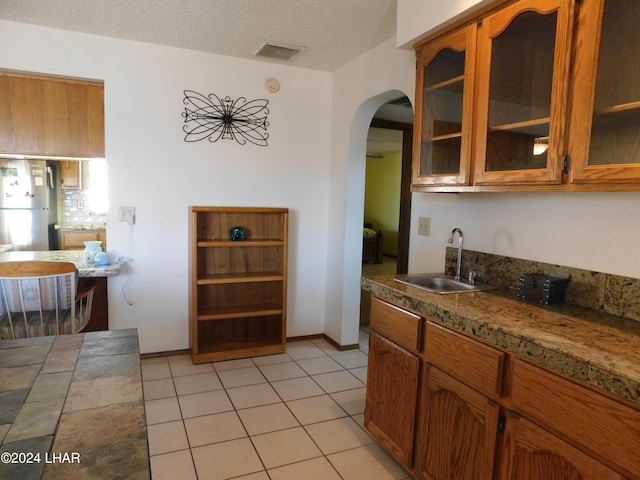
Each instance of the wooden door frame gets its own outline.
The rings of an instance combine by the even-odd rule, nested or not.
[[[408,273],[408,262],[410,231],[411,209],[411,187],[412,165],[413,125],[399,122],[373,118],[369,127],[397,130],[401,130],[403,134],[400,200],[400,210],[398,230],[398,244],[397,267],[396,273],[403,274]]]

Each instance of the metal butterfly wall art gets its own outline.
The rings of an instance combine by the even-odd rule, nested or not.
[[[269,135],[267,131],[269,110],[267,106],[269,101],[265,99],[257,99],[249,101],[243,96],[233,100],[228,96],[221,98],[212,93],[207,96],[191,90],[184,90],[183,104],[187,106],[182,114],[184,121],[183,130],[185,134],[184,142],[194,142],[207,139],[211,142],[215,142],[221,139],[235,140],[239,145],[244,145],[248,142],[260,146],[267,146]]]

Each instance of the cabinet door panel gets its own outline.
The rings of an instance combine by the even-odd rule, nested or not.
[[[529,183],[554,184],[562,181],[562,158],[564,154],[564,127],[566,119],[569,66],[569,57],[566,53],[570,44],[572,4],[569,0],[522,0],[502,9],[484,20],[480,29],[478,47],[479,48],[474,183],[479,184],[524,184]]]
[[[506,449],[504,455],[506,459],[500,480],[623,480],[623,476],[611,470],[595,460],[532,423],[511,413],[506,421],[505,444]]]
[[[499,406],[484,396],[433,367],[428,367],[423,375],[423,384],[427,385],[421,401],[421,414],[418,433],[419,437],[416,470],[418,478],[433,480],[493,479],[493,476]]]
[[[640,179],[640,70],[636,67],[640,61],[640,51],[632,40],[640,35],[640,11],[633,0],[591,0],[580,5],[577,38],[576,66],[572,86],[574,90],[572,110],[572,120],[569,132],[570,136],[569,153],[573,163],[571,181],[575,183],[637,183]]]
[[[62,189],[73,189],[77,190],[82,189],[83,179],[82,174],[83,168],[83,162],[70,160],[71,161],[60,161],[62,184]]]
[[[412,464],[415,415],[417,401],[420,360],[414,355],[373,332],[370,335],[368,373],[366,395],[365,426],[384,446],[393,456],[410,469]]]
[[[465,185],[469,183],[472,124],[472,105],[475,70],[475,50],[477,31],[477,25],[473,24],[452,34],[423,46],[418,53],[416,99],[415,143],[414,147],[416,154],[413,169],[413,185]]]

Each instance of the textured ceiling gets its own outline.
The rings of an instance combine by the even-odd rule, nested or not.
[[[13,21],[144,42],[209,52],[243,58],[253,58],[252,53],[265,41],[301,46],[307,49],[288,62],[281,60],[267,60],[312,69],[332,71],[394,35],[396,16],[396,0],[0,0],[0,18]]]

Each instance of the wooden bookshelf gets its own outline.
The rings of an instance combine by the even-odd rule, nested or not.
[[[288,232],[288,208],[209,207],[191,207],[190,226],[190,294],[191,354],[194,364],[284,352],[286,341],[287,256]],[[244,240],[230,240],[230,230],[234,227],[243,227],[247,233]]]

